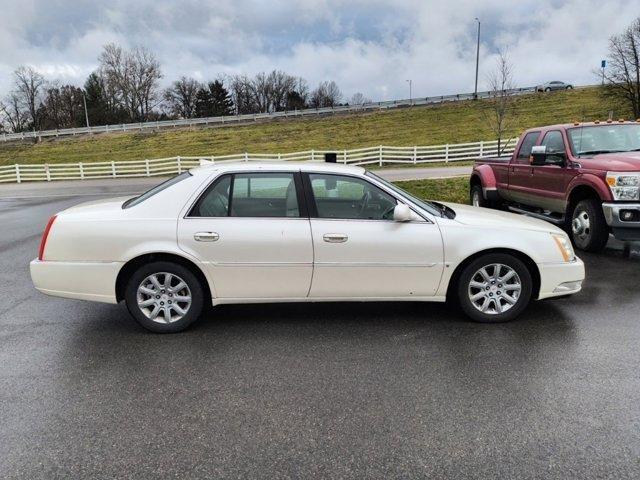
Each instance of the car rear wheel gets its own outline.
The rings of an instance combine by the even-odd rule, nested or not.
[[[130,313],[139,324],[148,330],[159,333],[170,333],[182,331],[201,316],[203,308],[203,287],[192,272],[183,266],[175,263],[159,261],[142,266],[131,276],[125,290],[125,302]]]
[[[567,90],[573,89],[573,86],[569,85],[566,87],[566,91]]]
[[[457,290],[458,301],[464,313],[475,321],[485,323],[496,323],[509,321],[517,317],[526,307],[530,301],[533,289],[533,283],[531,274],[524,263],[513,255],[505,254],[487,254],[476,259],[464,268],[458,279]]]
[[[577,248],[590,252],[598,252],[605,248],[609,235],[609,230],[602,209],[600,202],[594,199],[586,199],[577,203],[572,214],[570,227],[573,242]]]
[[[471,185],[470,194],[470,202],[472,206],[478,207],[491,208],[495,208],[495,203],[489,200],[484,197],[482,186],[478,184]]]

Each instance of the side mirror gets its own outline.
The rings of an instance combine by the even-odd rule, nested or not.
[[[393,220],[397,222],[409,222],[412,218],[411,211],[408,205],[400,203],[395,206],[393,214]]]
[[[547,160],[547,155],[546,146],[533,146],[531,150],[530,159],[530,165],[540,166],[545,165]]]
[[[530,160],[530,164],[536,166],[552,165],[556,165],[561,166],[565,164],[566,160],[566,156],[564,152],[555,152],[557,151],[548,152],[546,146],[533,146],[531,151]]]

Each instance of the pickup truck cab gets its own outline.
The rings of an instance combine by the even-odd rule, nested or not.
[[[602,250],[606,244],[610,234],[623,241],[640,240],[640,122],[615,121],[557,125],[528,129],[521,137],[511,157],[478,159],[475,163],[470,182],[470,202],[476,206],[507,209],[530,216],[547,220],[566,229],[570,234],[575,245],[582,250],[594,252]]]

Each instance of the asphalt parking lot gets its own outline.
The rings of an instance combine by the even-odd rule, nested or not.
[[[0,312],[0,478],[457,478],[639,478],[640,470],[640,247],[634,246],[628,259],[614,241],[602,255],[584,255],[588,278],[583,292],[569,299],[534,303],[522,318],[509,324],[483,325],[470,323],[444,305],[411,303],[224,306],[186,332],[178,335],[153,335],[141,329],[128,317],[125,307],[49,298],[32,289],[27,264],[36,254],[42,230],[50,214],[90,198],[63,194],[56,197],[0,198],[0,296],[3,306]]]

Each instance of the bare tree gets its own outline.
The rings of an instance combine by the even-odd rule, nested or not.
[[[514,96],[509,93],[514,88],[513,75],[513,67],[506,51],[501,50],[496,61],[496,69],[488,75],[490,97],[487,101],[489,105],[485,111],[485,119],[497,139],[497,148],[498,156],[501,156],[505,149],[511,139],[504,141],[505,132],[509,131],[512,126],[512,122],[515,116],[514,104]]]
[[[20,102],[26,110],[31,128],[36,129],[40,128],[39,110],[41,101],[42,91],[45,85],[45,78],[33,68],[29,66],[21,66],[14,72],[15,92]]]
[[[201,85],[197,80],[183,76],[164,91],[163,97],[167,107],[172,114],[181,118],[194,118],[196,111],[196,95]]]
[[[21,101],[17,93],[11,92],[4,100],[0,102],[0,113],[2,117],[2,123],[6,125],[11,132],[20,132],[25,129],[28,121],[26,112],[21,104]]]
[[[79,88],[72,85],[64,85],[60,87],[54,84],[47,88],[40,110],[40,116],[43,129],[57,129],[75,127],[84,125],[85,121],[83,99],[83,91]]]
[[[355,106],[363,105],[368,103],[372,103],[371,99],[364,96],[361,92],[357,92],[352,96],[350,102],[349,100],[350,105],[357,105]]]
[[[332,107],[337,105],[342,98],[342,94],[337,84],[333,81],[325,81],[320,83],[318,87],[311,93],[311,98],[310,102],[311,106],[315,108]]]
[[[604,75],[610,91],[616,96],[626,101],[636,118],[640,118],[640,18],[638,18],[621,34],[612,36],[609,41],[609,70]]]
[[[100,67],[99,71],[105,82],[105,88],[114,104],[118,104],[126,110],[132,120],[142,121],[148,119],[150,112],[159,100],[158,95],[158,83],[162,76],[159,63],[152,52],[142,47],[137,47],[130,51],[126,51],[121,47],[114,44],[109,44],[104,46],[99,58]]]

